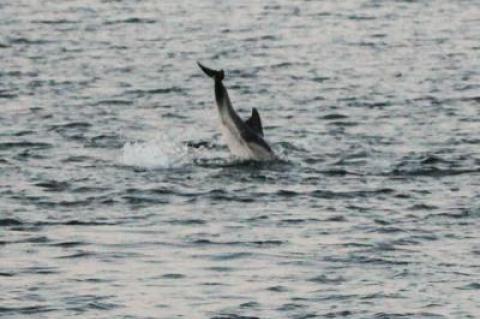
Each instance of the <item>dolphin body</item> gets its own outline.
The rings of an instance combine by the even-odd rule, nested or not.
[[[248,120],[244,121],[238,115],[233,108],[226,89],[221,81],[224,79],[224,71],[210,69],[197,62],[200,68],[210,77],[214,79],[215,97],[220,119],[221,129],[230,150],[234,155],[243,159],[256,160],[273,160],[277,158],[271,148],[263,137],[263,130],[260,116],[256,108],[252,108],[252,112],[251,116]]]

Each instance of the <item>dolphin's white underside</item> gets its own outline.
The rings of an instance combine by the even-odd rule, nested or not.
[[[236,126],[233,122],[230,116],[226,114],[220,114],[220,129],[224,138],[225,142],[232,153],[236,156],[243,159],[264,160],[270,160],[274,159],[273,154],[261,146],[254,143],[250,143],[244,140],[241,135]]]

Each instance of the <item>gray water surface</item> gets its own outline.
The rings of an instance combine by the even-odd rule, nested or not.
[[[480,5],[477,0],[439,1],[212,1],[42,1],[0,1],[0,318],[207,318],[212,319],[299,318],[480,318]],[[255,106],[262,116],[266,138],[283,160],[265,163],[242,162],[232,158],[219,135],[212,83],[196,66],[197,59],[209,67],[226,69],[225,83],[235,107],[244,119]]]

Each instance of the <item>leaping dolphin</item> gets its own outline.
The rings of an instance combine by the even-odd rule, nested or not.
[[[235,155],[243,159],[260,160],[272,160],[278,158],[264,139],[263,130],[260,116],[256,108],[252,108],[252,112],[251,116],[248,120],[244,121],[238,115],[233,108],[226,89],[221,81],[224,79],[224,71],[210,69],[197,62],[200,68],[210,77],[214,79],[215,97],[220,117],[220,122],[223,135],[231,152]]]

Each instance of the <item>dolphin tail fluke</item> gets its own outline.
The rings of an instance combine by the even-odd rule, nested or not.
[[[224,71],[222,70],[214,70],[206,67],[201,64],[202,63],[197,62],[198,66],[202,69],[203,72],[216,81],[222,81],[224,78]]]

